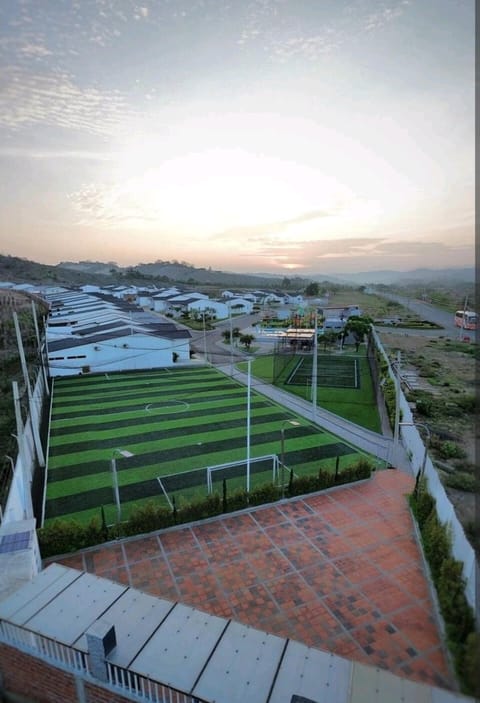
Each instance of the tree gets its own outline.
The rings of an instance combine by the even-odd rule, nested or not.
[[[319,339],[323,345],[324,352],[328,346],[329,348],[336,343],[339,337],[339,333],[333,330],[328,330],[323,333]]]
[[[254,340],[255,339],[254,335],[248,334],[243,334],[245,335],[240,335],[240,340],[239,338],[240,343],[244,346],[247,351],[250,349],[251,344]]]
[[[315,282],[311,282],[306,286],[305,290],[305,294],[309,297],[318,296],[319,292],[319,284]]]
[[[369,332],[373,319],[367,316],[353,316],[348,319],[343,331],[343,342],[348,334],[352,333],[355,339],[355,351],[358,352],[360,344],[362,343],[365,337]]]
[[[290,278],[284,276],[281,286],[282,289],[290,289],[291,285],[291,281]]]

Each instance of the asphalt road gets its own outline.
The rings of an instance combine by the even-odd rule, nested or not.
[[[448,312],[423,301],[393,294],[387,293],[378,293],[383,297],[401,304],[424,319],[442,326],[444,330],[439,330],[433,335],[431,330],[426,331],[433,336],[444,335],[452,337],[459,337],[460,330],[454,324],[454,318],[453,313]],[[410,335],[414,330],[406,330]]]
[[[236,359],[248,356],[245,350],[239,346],[235,346],[231,349],[229,345],[224,346],[220,344],[223,340],[223,331],[230,331],[230,323],[228,319],[217,323],[214,330],[209,330],[205,332],[190,330],[192,335],[192,341],[191,345],[196,351],[198,355],[204,356],[205,346],[209,363],[222,365],[228,363],[232,357]],[[247,315],[236,316],[232,321],[232,328],[238,327],[241,331],[259,321],[259,314]]]

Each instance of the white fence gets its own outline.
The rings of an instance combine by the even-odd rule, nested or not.
[[[480,576],[474,550],[466,537],[463,528],[448,497],[432,462],[427,454],[425,466],[425,476],[428,482],[428,490],[435,500],[438,518],[444,524],[450,524],[452,537],[452,551],[454,558],[463,563],[463,573],[466,583],[465,594],[474,611],[476,607],[476,585]],[[401,426],[401,441],[410,457],[415,477],[421,468],[425,454],[425,446],[419,431],[415,425],[413,416],[404,394],[400,391],[400,407],[402,423],[413,423]],[[389,374],[393,380],[395,377],[386,353],[377,334],[373,330],[373,334],[377,347],[389,364]]]
[[[32,491],[32,483],[36,462],[36,454],[31,413],[29,413],[26,423],[17,440],[19,450],[11,484],[3,515],[2,524],[14,521],[33,518]],[[46,391],[43,373],[39,371],[32,395],[37,417],[37,429],[39,429],[42,407]]]

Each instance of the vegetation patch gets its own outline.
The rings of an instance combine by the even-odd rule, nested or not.
[[[411,507],[419,526],[425,555],[429,565],[432,577],[437,593],[441,612],[445,623],[447,643],[452,654],[456,671],[462,686],[462,691],[469,695],[476,696],[480,695],[480,682],[477,671],[479,644],[479,633],[476,631],[474,613],[465,596],[465,580],[463,576],[463,564],[452,557],[450,525],[441,523],[437,514],[435,500],[428,491],[427,481],[423,478],[419,483],[417,492],[410,497]],[[477,666],[472,662],[477,660]]]

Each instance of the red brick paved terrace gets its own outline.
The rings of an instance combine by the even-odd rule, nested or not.
[[[356,660],[385,668],[396,674],[422,682],[447,688],[456,688],[448,664],[405,495],[413,488],[413,479],[397,471],[384,471],[376,474],[371,481],[218,518],[188,527],[184,526],[83,551],[61,560],[63,564],[94,573],[164,598],[188,604],[213,614],[219,615]]]

